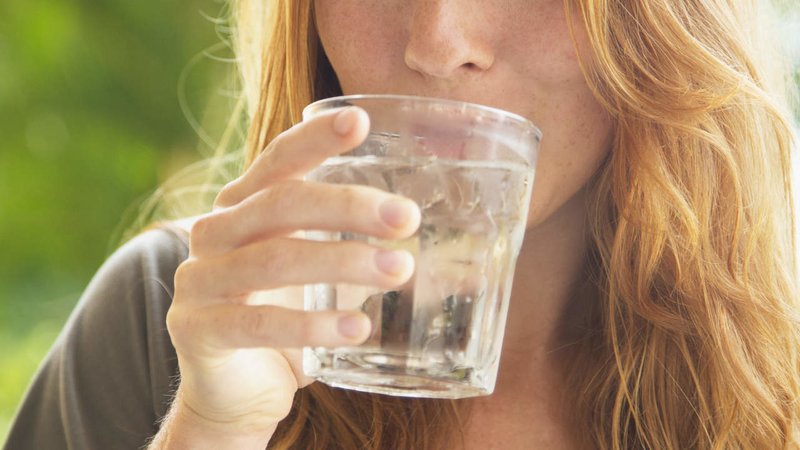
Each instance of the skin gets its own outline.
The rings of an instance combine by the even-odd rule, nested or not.
[[[469,448],[574,448],[562,409],[557,408],[558,379],[556,351],[559,320],[579,275],[586,247],[585,186],[609,151],[610,121],[586,85],[560,0],[316,0],[315,13],[321,40],[345,94],[382,93],[434,96],[486,104],[527,116],[544,132],[525,241],[518,260],[497,388],[494,395],[473,401],[479,406],[465,430]],[[361,243],[310,243],[291,233],[304,229],[352,230],[390,239],[409,237],[419,224],[419,211],[414,202],[366,187],[318,185],[300,181],[302,175],[330,156],[352,149],[367,135],[369,118],[356,108],[327,114],[296,126],[279,136],[244,175],[221,191],[214,210],[191,225],[190,258],[177,269],[174,301],[168,315],[168,327],[179,357],[182,379],[171,415],[152,444],[152,448],[264,448],[279,421],[288,414],[295,391],[312,381],[302,375],[299,347],[315,345],[337,346],[362,342],[370,331],[367,317],[345,312],[302,312],[302,283],[343,282],[391,287],[404,283],[413,273],[413,258],[405,252],[380,256],[380,250]],[[353,319],[348,337],[337,327],[343,317]],[[578,47],[586,47],[584,36],[576,35]]]

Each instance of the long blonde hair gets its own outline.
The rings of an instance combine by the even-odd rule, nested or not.
[[[587,297],[581,305],[585,316],[566,367],[574,400],[575,434],[586,438],[586,447],[604,449],[654,448],[661,449],[794,448],[800,389],[800,342],[790,182],[791,131],[785,101],[788,85],[761,31],[767,26],[762,0],[565,0],[565,11],[584,28],[590,42],[584,70],[589,85],[614,119],[614,149],[593,182],[594,201],[590,209],[594,247],[587,264]],[[302,108],[311,101],[340,93],[336,78],[320,46],[313,19],[313,0],[231,0],[237,52],[250,123],[246,148],[247,164],[279,133],[300,120]],[[297,393],[291,415],[280,424],[270,448],[452,448],[454,431],[459,429],[468,413],[459,402],[392,398],[332,389],[318,383]]]

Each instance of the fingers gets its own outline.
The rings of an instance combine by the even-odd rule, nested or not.
[[[308,121],[298,124],[275,138],[258,158],[244,176],[232,182],[224,188],[217,198],[216,205],[222,207],[234,205],[271,183],[286,179],[302,177],[305,173],[318,166],[328,157],[343,153],[354,148],[366,138],[369,128],[369,118],[363,108],[349,107],[324,113]]]
[[[294,285],[321,283],[344,283],[389,288],[404,284],[414,272],[414,260],[411,254],[403,250],[387,250],[357,241],[324,242],[287,238],[275,238],[248,245],[216,257],[198,259],[193,257],[180,265],[176,273],[175,283],[196,302],[217,302],[222,298],[233,299],[248,295],[250,292]]]
[[[411,200],[367,186],[336,185],[297,181],[285,181],[264,189],[235,206],[200,219],[194,225],[191,235],[192,254],[197,257],[216,255],[259,240],[285,235],[298,230],[346,231],[374,236],[383,239],[402,239],[414,233],[420,222],[420,212],[418,206]]]
[[[226,349],[265,347],[273,348],[298,348],[308,346],[334,347],[360,344],[369,336],[371,328],[370,321],[364,313],[329,310],[309,312],[284,308],[271,305],[259,305],[219,304],[191,310],[177,306],[170,309],[167,318],[167,324],[170,334],[177,339],[188,338],[201,341],[195,342],[211,348]]]

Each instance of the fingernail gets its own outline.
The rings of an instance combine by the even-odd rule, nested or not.
[[[339,333],[343,336],[349,338],[356,338],[365,334],[366,322],[361,314],[351,314],[340,317],[337,325]]]
[[[394,276],[405,272],[410,264],[412,258],[408,252],[391,250],[379,250],[375,256],[375,262],[378,269],[387,274]]]
[[[349,134],[355,126],[358,120],[359,111],[354,107],[348,107],[337,114],[333,124],[333,128],[336,133],[342,136]]]
[[[407,200],[393,198],[382,203],[379,208],[379,213],[382,221],[391,227],[396,228],[403,228],[411,219],[416,212],[418,215],[418,209],[413,205],[411,201]]]

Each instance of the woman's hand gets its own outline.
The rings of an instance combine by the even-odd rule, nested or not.
[[[362,242],[316,242],[297,237],[297,230],[352,231],[390,240],[411,236],[419,225],[420,211],[413,201],[365,186],[333,185],[301,181],[303,176],[329,157],[352,149],[365,139],[370,124],[365,111],[352,107],[327,113],[297,125],[276,138],[243,176],[228,185],[219,195],[213,212],[198,219],[191,228],[189,258],[178,268],[175,278],[175,296],[167,317],[168,328],[178,355],[182,379],[171,415],[176,428],[228,439],[236,435],[263,448],[277,425],[289,413],[295,391],[313,381],[302,374],[301,347],[308,346],[335,347],[362,343],[370,333],[369,319],[361,312],[331,311],[307,312],[303,310],[302,284],[339,282],[392,288],[407,281],[413,272],[413,258],[408,252],[383,250]],[[272,289],[270,304],[254,304],[251,293]]]

